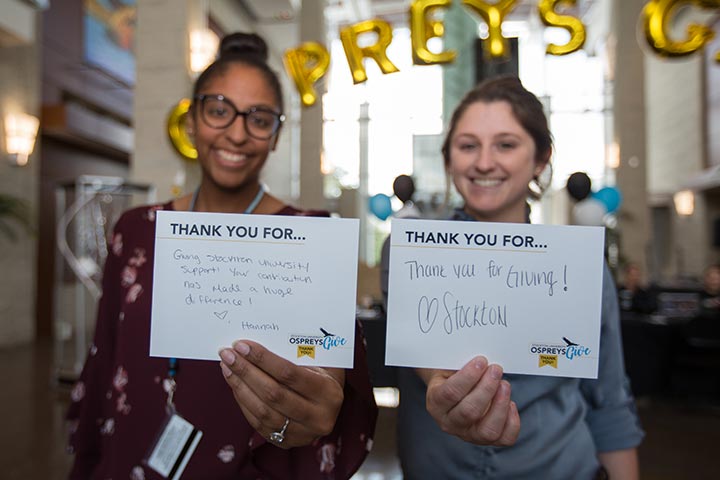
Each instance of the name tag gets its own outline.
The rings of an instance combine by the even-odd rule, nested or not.
[[[166,478],[172,480],[179,479],[196,448],[203,434],[189,422],[173,412],[166,420],[157,441],[151,450],[146,462],[147,466]]]

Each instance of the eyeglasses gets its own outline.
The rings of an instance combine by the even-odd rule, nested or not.
[[[202,94],[196,96],[195,100],[199,103],[200,114],[204,122],[211,128],[220,129],[229,127],[239,115],[243,117],[245,129],[251,137],[262,140],[267,140],[277,133],[281,124],[285,120],[285,116],[267,108],[259,107],[252,107],[241,112],[227,99],[220,95],[208,95]]]

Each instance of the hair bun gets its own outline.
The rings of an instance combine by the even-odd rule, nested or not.
[[[219,58],[230,57],[253,57],[266,63],[268,56],[268,50],[266,42],[259,35],[252,33],[237,32],[224,36],[219,47]]]

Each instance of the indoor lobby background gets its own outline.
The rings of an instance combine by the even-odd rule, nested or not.
[[[302,208],[320,208],[361,220],[358,311],[368,334],[371,369],[379,398],[391,405],[395,397],[392,369],[383,368],[384,323],[375,315],[381,304],[377,264],[381,242],[389,232],[391,219],[382,220],[367,201],[373,196],[393,197],[393,180],[402,173],[416,178],[415,203],[431,219],[443,214],[446,185],[439,148],[448,115],[466,90],[493,71],[514,71],[545,102],[556,144],[552,189],[533,209],[534,221],[567,225],[578,220],[565,184],[572,172],[586,173],[595,191],[607,187],[623,194],[619,208],[601,218],[608,231],[608,259],[618,276],[624,264],[638,264],[645,282],[665,292],[667,315],[622,319],[627,367],[647,436],[640,450],[642,479],[717,478],[720,437],[720,337],[704,336],[701,355],[676,356],[686,341],[683,316],[707,266],[720,262],[720,5],[703,10],[694,2],[681,2],[669,28],[677,40],[685,38],[688,23],[712,24],[716,38],[694,53],[676,57],[663,56],[649,48],[640,19],[644,0],[578,0],[563,11],[582,19],[588,33],[583,49],[565,56],[545,55],[546,44],[567,42],[567,31],[542,25],[536,0],[519,0],[503,24],[503,35],[513,37],[510,60],[499,64],[485,60],[481,38],[488,36],[484,21],[456,0],[445,14],[441,48],[458,51],[457,59],[445,65],[413,66],[410,44],[409,0],[1,0],[0,5],[0,381],[0,479],[64,479],[71,459],[65,453],[63,416],[72,379],[78,374],[93,328],[97,281],[102,265],[105,233],[122,209],[141,202],[162,201],[195,190],[199,176],[198,165],[177,152],[168,134],[168,117],[181,99],[189,97],[198,58],[215,48],[212,39],[234,31],[255,31],[269,41],[271,64],[283,81],[287,117],[278,147],[267,163],[263,180],[275,195]],[[339,36],[340,28],[374,18],[386,19],[394,28],[388,55],[401,71],[384,75],[372,61],[366,61],[368,81],[354,85]],[[305,107],[283,64],[283,52],[308,40],[325,44],[332,57],[327,77],[317,83],[317,102]],[[394,408],[382,406],[374,449],[356,478],[377,480],[401,478],[394,447]],[[24,113],[40,120],[32,154],[11,153],[10,118]],[[402,204],[392,197],[395,211]]]

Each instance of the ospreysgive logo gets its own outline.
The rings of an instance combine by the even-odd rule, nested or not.
[[[559,343],[553,344],[543,344],[535,343],[530,345],[530,354],[538,354],[538,367],[541,368],[545,366],[549,366],[558,369],[558,358],[562,357],[570,361],[589,356],[591,352],[590,348],[571,341],[566,337],[562,337],[564,344]]]
[[[289,336],[289,343],[297,346],[297,358],[305,356],[315,359],[316,351],[316,347],[326,350],[330,350],[334,348],[345,346],[347,342],[346,338],[334,334],[327,331],[323,328],[320,328],[322,335],[304,335],[294,334]]]

